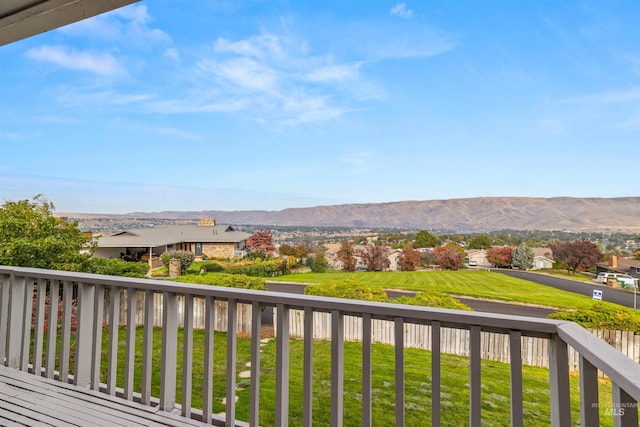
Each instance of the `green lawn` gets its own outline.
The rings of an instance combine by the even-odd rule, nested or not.
[[[308,273],[285,275],[268,280],[275,280],[319,283],[350,278],[378,287],[419,291],[437,291],[454,296],[464,296],[516,303],[531,304],[568,310],[591,307],[593,300],[587,297],[541,285],[495,272],[472,270],[454,271],[389,272],[362,272],[350,273],[334,271],[325,273]]]
[[[431,352],[406,348],[405,361],[406,425],[430,425],[430,407],[431,379],[430,374]],[[442,354],[442,426],[455,426],[468,424],[468,404],[469,358]],[[483,425],[503,426],[509,424],[509,364],[482,360],[482,407]],[[373,423],[379,426],[394,425],[394,347],[387,345],[373,344]],[[523,366],[525,426],[549,426],[548,370],[544,369]],[[347,342],[345,346],[345,369],[344,426],[357,426],[361,424],[361,343]],[[314,425],[327,425],[330,415],[330,376],[331,346],[329,341],[315,341],[314,346]],[[271,340],[263,346],[261,361],[261,386],[260,423],[264,426],[274,426],[275,388],[275,340]],[[290,425],[300,425],[302,420],[302,367],[303,341],[291,339],[290,358]],[[214,382],[215,412],[225,411],[221,401],[225,394],[226,354],[226,333],[215,333]],[[201,407],[204,331],[194,331],[194,358],[193,407]],[[248,420],[249,380],[238,378],[237,419]],[[249,369],[245,365],[250,355],[250,340],[239,337],[236,364],[238,373]],[[154,332],[154,361],[153,394],[157,396],[159,391],[159,364],[161,329]],[[579,382],[577,377],[571,376],[572,417],[578,420],[579,394]],[[600,387],[600,401],[610,402],[610,382],[602,381]],[[140,390],[141,352],[136,352],[136,390]],[[142,328],[138,328],[137,349],[142,348]],[[120,348],[124,348],[124,329],[119,334]],[[602,417],[601,425],[611,425],[611,420]],[[181,343],[178,352],[178,365],[182,364]],[[123,371],[118,371],[119,385],[123,383]],[[178,374],[178,400],[180,400],[181,380]],[[119,354],[121,368],[124,356],[122,349]],[[104,338],[105,351],[109,333]]]

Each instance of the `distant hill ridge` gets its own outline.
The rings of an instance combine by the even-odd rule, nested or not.
[[[290,208],[278,211],[249,210],[245,211],[225,211],[211,210],[195,212],[191,211],[139,212],[126,215],[173,219],[214,217],[217,221],[232,224],[280,225],[289,226],[329,226],[409,228],[460,231],[488,231],[509,229],[528,230],[607,231],[640,233],[640,197],[596,198],[555,197],[551,198],[509,197],[482,197],[441,200],[405,201],[382,203],[350,204],[301,208]]]

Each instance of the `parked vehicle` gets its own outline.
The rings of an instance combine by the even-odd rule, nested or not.
[[[628,274],[618,273],[611,273],[603,272],[598,274],[597,279],[600,283],[606,284],[609,279],[615,279],[621,283],[622,287],[627,288],[638,288],[638,279],[634,278]]]

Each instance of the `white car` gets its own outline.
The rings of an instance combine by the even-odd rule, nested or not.
[[[634,278],[628,274],[618,273],[607,273],[603,272],[598,274],[597,279],[600,283],[606,284],[608,279],[615,279],[621,283],[622,287],[627,288],[638,288],[638,279]]]

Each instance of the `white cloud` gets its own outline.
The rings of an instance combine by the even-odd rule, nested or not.
[[[230,84],[233,88],[251,91],[266,92],[274,93],[278,85],[278,72],[266,65],[250,58],[237,58],[224,61],[201,61],[197,64],[200,70],[211,75],[220,82],[224,84]]]
[[[413,11],[407,7],[405,3],[399,3],[394,6],[390,9],[391,14],[407,19],[411,18]]]
[[[164,57],[174,61],[179,61],[180,59],[180,55],[177,49],[173,48],[169,48],[164,51]]]
[[[359,71],[360,63],[355,65],[327,65],[311,71],[307,76],[308,80],[316,82],[330,82],[332,81],[343,82],[359,78]]]
[[[71,49],[65,46],[55,46],[45,45],[40,47],[30,49],[26,52],[26,56],[32,59],[40,61],[53,63],[62,68],[80,71],[88,71],[99,75],[108,76],[114,76],[126,74],[126,70],[119,60],[107,53],[93,53],[77,51]]]
[[[277,36],[270,33],[265,33],[247,39],[234,42],[228,40],[224,38],[218,38],[213,46],[216,53],[231,53],[244,56],[251,56],[256,58],[273,57],[278,57],[283,55],[283,40]]]
[[[568,103],[575,103],[580,104],[585,102],[594,103],[604,103],[609,104],[616,103],[620,103],[640,100],[640,88],[634,88],[626,90],[603,92],[565,100]]]
[[[133,5],[117,9],[109,13],[102,14],[65,27],[59,30],[65,34],[72,36],[92,37],[110,41],[119,40],[127,40],[128,43],[140,46],[146,46],[150,43],[155,43],[170,42],[171,38],[167,33],[157,28],[153,28],[150,24],[152,20],[148,13],[146,5]]]

